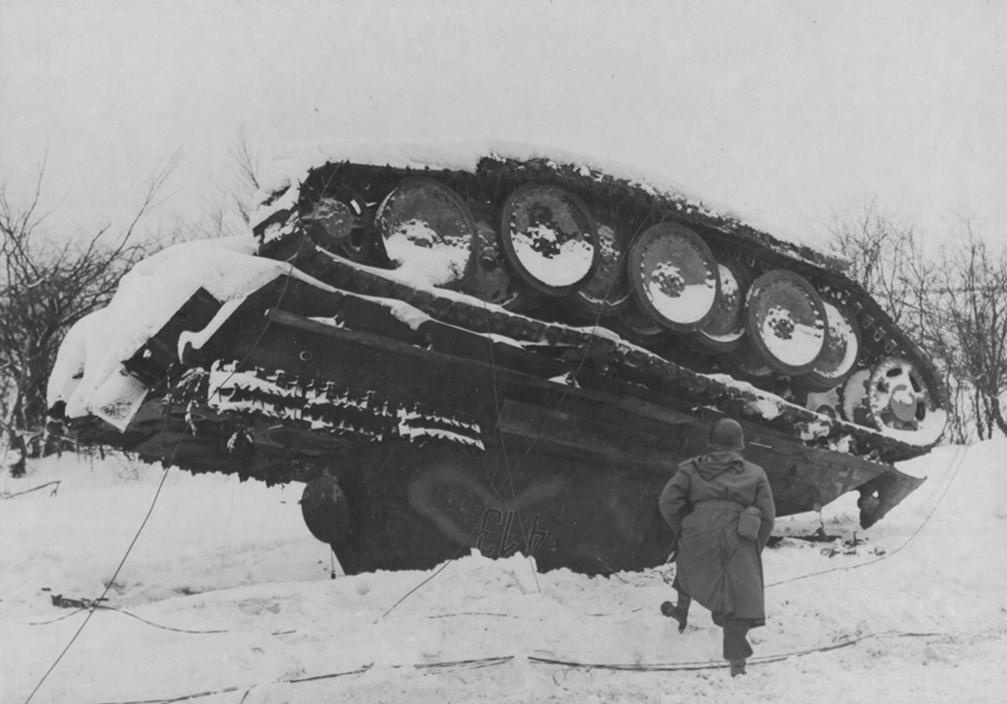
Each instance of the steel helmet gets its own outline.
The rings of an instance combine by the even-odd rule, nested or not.
[[[745,448],[743,430],[740,424],[736,421],[730,418],[721,418],[714,422],[711,428],[709,436],[708,443],[711,449],[720,450],[741,450]]]

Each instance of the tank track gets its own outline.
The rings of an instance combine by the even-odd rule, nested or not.
[[[946,406],[944,385],[931,362],[863,288],[842,273],[842,262],[803,246],[787,242],[686,198],[577,164],[564,164],[541,158],[522,160],[486,155],[472,171],[405,168],[335,161],[310,170],[302,182],[266,198],[255,231],[262,256],[291,261],[297,268],[329,284],[352,291],[402,300],[448,324],[568,349],[607,374],[650,385],[689,400],[696,407],[707,406],[759,420],[816,445],[892,462],[925,453],[939,438],[912,436],[917,424],[912,406],[896,418],[887,405],[885,371],[910,369],[917,396],[926,399],[919,416]],[[516,192],[532,187],[555,188],[577,200],[598,223],[607,223],[621,234],[627,246],[656,225],[670,223],[698,234],[718,262],[737,263],[753,278],[775,271],[791,272],[808,281],[818,294],[843,310],[856,329],[859,346],[856,361],[843,379],[831,387],[809,383],[809,374],[767,369],[752,349],[740,364],[738,352],[718,353],[696,343],[696,333],[670,329],[639,304],[639,295],[615,307],[592,309],[576,299],[577,285],[552,289],[535,285],[505,249],[502,219]],[[388,223],[382,209],[402,185],[414,179],[433,180],[457,196],[477,226],[463,276],[438,286],[418,286],[396,275],[399,265],[387,252]],[[358,228],[350,238],[332,238],[319,224],[318,205],[327,200],[355,204]],[[862,398],[849,398],[859,386],[847,380],[859,374]],[[765,403],[775,408],[766,419]],[[589,281],[600,264],[594,261]]]
[[[484,450],[481,428],[473,420],[435,410],[420,402],[393,404],[377,399],[373,391],[361,389],[356,393],[348,393],[344,387],[331,382],[293,376],[280,370],[245,367],[239,359],[214,361],[195,386],[189,386],[183,397],[188,403],[209,398],[209,408],[221,414],[251,414],[309,425],[312,430],[360,442],[379,442],[401,439],[412,441],[435,439],[473,450]]]

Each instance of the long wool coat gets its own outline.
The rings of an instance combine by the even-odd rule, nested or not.
[[[665,486],[659,499],[659,510],[677,538],[677,586],[705,607],[716,613],[750,621],[752,626],[764,624],[764,590],[761,552],[772,531],[775,519],[775,507],[768,479],[761,467],[744,459],[738,452],[718,451],[687,460]],[[756,540],[748,540],[738,535],[738,523],[741,510],[749,506],[756,506],[761,512],[760,528]]]

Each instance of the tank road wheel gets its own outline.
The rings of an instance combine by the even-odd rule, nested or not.
[[[923,377],[913,364],[907,359],[895,357],[887,357],[877,364],[871,374],[867,389],[867,400],[870,416],[878,428],[888,428],[900,430],[918,430],[926,417],[930,406],[930,396]]]
[[[347,573],[351,572],[351,556],[347,548],[347,539],[351,526],[351,518],[347,499],[337,480],[325,474],[307,482],[302,493],[301,504],[302,515],[308,529],[315,538],[330,545]]]
[[[751,346],[743,337],[740,344],[736,349],[718,356],[718,362],[734,376],[746,381],[753,383],[768,381],[774,377],[774,370],[768,366],[760,353]]]
[[[826,311],[822,299],[808,281],[794,272],[780,269],[767,272],[754,281],[747,296],[746,327],[749,338],[769,366],[781,373],[789,375],[805,374],[812,369],[825,348],[828,330]]]
[[[848,312],[837,304],[824,300],[828,324],[828,334],[824,348],[811,370],[802,380],[810,388],[817,391],[825,391],[839,386],[854,372],[861,347],[861,341],[858,327]]]
[[[625,309],[632,301],[627,277],[626,262],[628,243],[624,228],[616,221],[602,218],[597,221],[598,263],[592,274],[580,285],[571,297],[573,304],[591,314],[610,315]]]
[[[477,219],[476,226],[477,232],[474,261],[467,280],[463,287],[464,292],[472,294],[487,302],[504,306],[515,300],[520,293],[507,266],[494,228],[485,219]]]
[[[807,394],[805,406],[808,409],[831,418],[840,418],[841,415],[840,410],[841,404],[840,391],[838,387],[834,387],[827,390],[821,391],[812,391]]]
[[[860,369],[849,376],[842,388],[841,401],[839,408],[844,419],[857,424],[870,427],[872,423],[870,418],[867,400],[871,371],[867,369]]]
[[[477,238],[477,227],[473,216],[465,202],[449,187],[431,178],[412,177],[403,179],[382,201],[376,213],[376,226],[390,260],[401,268],[421,268],[430,284],[450,288],[462,281],[468,270]]]
[[[690,332],[701,327],[713,313],[719,293],[719,281],[717,264],[708,246],[695,232],[677,223],[663,222],[645,229],[630,246],[627,262],[630,286],[635,299],[642,309],[663,327],[676,332]]]
[[[646,347],[652,347],[666,340],[670,335],[669,331],[654,322],[652,318],[641,311],[635,302],[631,300],[629,306],[617,315],[608,319],[603,323],[621,336],[636,344]]]
[[[743,265],[737,262],[717,263],[720,284],[719,294],[711,316],[703,326],[693,334],[690,339],[706,350],[717,353],[727,352],[740,347],[745,331],[744,302],[748,287],[751,282],[751,275]]]
[[[373,217],[362,196],[347,191],[333,195],[326,195],[314,204],[313,210],[302,216],[309,237],[320,247],[332,253],[360,263],[369,258],[374,244]]]
[[[520,278],[536,290],[551,296],[562,296],[572,292],[593,273],[598,261],[597,230],[595,222],[587,206],[575,195],[558,186],[542,184],[528,184],[520,187],[509,196],[503,208],[500,235],[504,253]]]

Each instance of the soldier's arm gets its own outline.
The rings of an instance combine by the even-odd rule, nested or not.
[[[680,531],[680,527],[688,506],[690,480],[687,472],[680,466],[673,477],[666,484],[659,497],[658,506],[660,513],[677,538]]]
[[[764,548],[772,532],[775,521],[775,504],[769,482],[763,470],[756,487],[755,506],[759,509],[761,518],[760,530],[757,538],[760,551]]]

